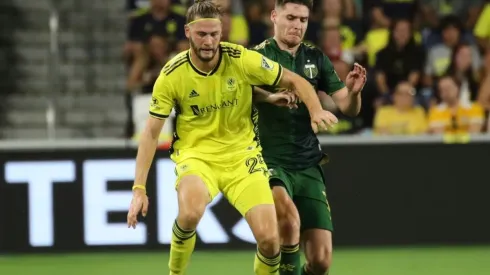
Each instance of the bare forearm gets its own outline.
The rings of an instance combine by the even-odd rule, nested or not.
[[[265,90],[258,87],[254,87],[253,90],[253,101],[256,102],[266,102],[268,97],[269,97],[271,93]]]
[[[348,116],[349,116],[353,117],[358,115],[360,111],[361,107],[361,94],[359,93],[355,94],[349,91],[347,96],[342,107],[341,108],[342,113]]]
[[[147,127],[143,132],[141,137],[137,155],[136,159],[136,163],[135,184],[145,185],[150,167],[155,154],[156,149],[158,144],[158,139],[159,135],[153,134],[151,130]]]
[[[317,94],[313,87],[304,79],[298,76],[297,80],[293,81],[292,82],[293,89],[299,98],[307,107],[310,113],[318,111],[323,109]]]

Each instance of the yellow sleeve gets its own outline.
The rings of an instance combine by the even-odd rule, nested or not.
[[[236,15],[231,17],[231,31],[229,39],[230,39],[230,42],[237,43],[243,43],[248,42],[249,38],[249,31],[247,22],[244,16],[242,15]]]
[[[167,118],[170,114],[175,104],[176,98],[176,92],[172,84],[166,75],[162,72],[157,79],[154,85],[150,107],[149,111],[150,115],[156,118],[163,119]]]
[[[276,62],[269,59],[257,52],[251,50],[243,49],[243,53],[241,55],[241,60],[243,67],[244,76],[247,81],[252,85],[260,85],[277,86],[282,77],[283,70],[281,65]]]
[[[490,38],[490,4],[486,4],[483,11],[482,12],[479,17],[473,31],[475,36],[481,38]]]

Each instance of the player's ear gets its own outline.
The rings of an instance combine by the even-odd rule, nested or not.
[[[185,35],[189,40],[190,36],[190,29],[188,25],[185,25]]]
[[[272,10],[270,18],[273,23],[275,24],[276,22],[277,12],[274,8],[274,10]]]

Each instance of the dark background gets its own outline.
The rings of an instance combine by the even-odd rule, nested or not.
[[[490,243],[490,223],[489,219],[490,203],[488,196],[490,192],[488,157],[490,153],[490,143],[471,143],[466,145],[418,144],[338,145],[325,147],[324,151],[330,155],[331,161],[325,167],[328,195],[333,213],[335,246],[373,246],[396,245],[482,244]],[[87,250],[124,250],[125,247],[86,247],[83,240],[82,162],[88,159],[133,159],[136,153],[133,149],[107,150],[7,151],[0,154],[0,252],[72,251]],[[38,160],[75,160],[77,173],[75,184],[54,184],[55,244],[52,248],[34,248],[29,246],[28,235],[28,216],[27,185],[5,184],[4,163],[13,160],[33,161]],[[241,216],[223,200],[212,209],[228,232]],[[128,246],[128,248],[152,249],[166,247],[157,243],[156,228],[156,211],[151,209],[145,221],[148,228],[148,243],[143,246]],[[232,249],[253,248],[253,245],[234,239],[230,233],[232,241],[225,245],[197,245],[198,249],[219,248]],[[149,200],[153,200],[155,175],[152,168],[148,182]],[[126,213],[109,213],[109,221],[124,222]],[[157,158],[168,158],[167,152],[159,152]],[[127,190],[130,190],[131,182],[127,182]],[[110,182],[107,188],[112,189]]]

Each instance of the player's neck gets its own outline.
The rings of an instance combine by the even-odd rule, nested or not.
[[[212,60],[207,62],[203,61],[197,57],[197,55],[191,48],[190,53],[190,58],[193,65],[200,71],[204,73],[208,73],[214,70],[218,63],[220,55],[221,55],[221,49],[218,49],[218,51],[215,55]]]
[[[285,51],[289,53],[293,56],[296,56],[296,54],[301,44],[299,44],[293,47],[289,47],[288,45],[284,43],[276,36],[274,36],[274,40],[276,41],[277,45],[278,46],[280,50]]]

